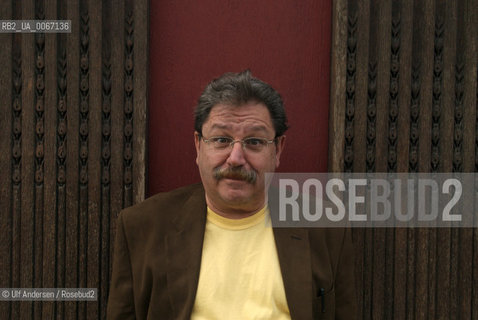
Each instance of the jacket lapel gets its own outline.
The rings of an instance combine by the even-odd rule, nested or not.
[[[175,212],[174,217],[172,222],[175,227],[166,237],[167,273],[167,285],[171,303],[175,314],[174,319],[189,319],[194,304],[198,282],[200,269],[207,210],[203,188],[197,189],[189,199],[187,199],[180,212]]]
[[[310,251],[307,229],[291,228],[274,228],[274,233],[277,250],[287,301],[292,319],[312,319],[312,303],[312,279]]]

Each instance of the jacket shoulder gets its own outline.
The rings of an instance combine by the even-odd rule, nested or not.
[[[204,190],[201,183],[197,183],[179,188],[168,192],[164,192],[156,194],[137,204],[122,210],[121,215],[125,225],[134,225],[139,224],[143,226],[147,225],[147,224],[166,220],[174,214],[180,214],[182,208],[189,199],[199,197],[204,198]]]

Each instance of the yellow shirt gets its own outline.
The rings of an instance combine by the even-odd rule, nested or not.
[[[265,208],[253,215],[242,219],[228,219],[218,215],[208,208],[199,281],[196,297],[191,319],[196,320],[223,320],[236,319],[240,320],[257,319],[290,319],[273,233],[270,223],[269,211]]]

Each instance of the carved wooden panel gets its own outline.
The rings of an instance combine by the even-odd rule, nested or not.
[[[445,1],[441,0],[407,1],[403,0],[334,0],[329,148],[329,167],[332,172],[471,172],[478,170],[478,90],[477,86],[478,66],[478,7],[475,0]],[[478,317],[478,303],[478,234],[472,229],[421,229],[354,229],[353,234],[356,250],[356,269],[360,319],[469,319]]]
[[[98,289],[98,300],[94,302],[0,302],[1,319],[104,319],[111,268],[116,216],[121,209],[143,200],[145,195],[145,182],[148,16],[148,1],[78,0],[29,0],[25,1],[2,1],[0,8],[0,19],[25,20],[72,20],[72,32],[63,34],[1,33],[0,72],[0,177],[0,288],[68,288],[89,287]]]

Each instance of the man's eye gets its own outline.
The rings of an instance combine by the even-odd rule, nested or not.
[[[249,138],[245,140],[245,143],[250,146],[260,146],[265,144],[264,140],[257,138]]]
[[[216,137],[212,139],[214,143],[221,144],[229,144],[232,140],[230,138],[224,137]]]

